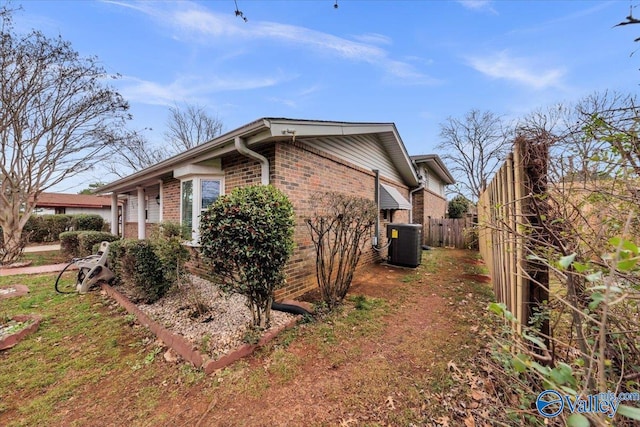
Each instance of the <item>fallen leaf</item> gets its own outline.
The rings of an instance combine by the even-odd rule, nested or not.
[[[485,394],[483,391],[479,390],[472,390],[471,396],[473,400],[479,401],[483,400],[485,398]]]
[[[443,427],[449,427],[449,417],[443,416],[438,418],[435,421]]]
[[[469,415],[464,421],[464,423],[465,427],[476,427],[476,424],[474,419],[472,415]]]
[[[447,368],[460,374],[461,374],[461,372],[457,366],[453,361],[449,361],[447,364]]]
[[[387,406],[389,409],[394,410],[396,409],[395,406],[393,399],[391,396],[388,396],[386,402]]]

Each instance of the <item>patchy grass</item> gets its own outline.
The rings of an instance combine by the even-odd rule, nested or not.
[[[38,266],[70,262],[70,259],[62,254],[58,249],[54,251],[47,251],[39,252],[23,253],[19,261],[22,262],[31,262],[30,266]]]
[[[26,283],[32,291],[28,296],[0,301],[0,313],[9,315],[33,313],[46,317],[40,329],[9,351],[0,354],[0,425],[86,425],[90,424],[143,426],[154,425],[228,425],[230,413],[238,425],[434,425],[463,425],[469,413],[469,396],[476,386],[470,366],[486,339],[478,333],[491,292],[489,285],[461,278],[463,260],[470,252],[436,249],[423,252],[423,265],[412,271],[382,269],[350,296],[338,310],[284,332],[254,355],[210,376],[185,364],[172,365],[164,362],[159,344],[125,312],[98,293],[59,295],[53,291],[54,275],[0,278],[0,284]],[[65,280],[76,280],[72,273]],[[476,425],[485,425],[478,417]]]
[[[422,273],[428,273],[432,274],[439,271],[440,263],[443,257],[443,250],[441,249],[433,248],[429,250],[422,252],[421,265],[419,268]]]
[[[60,415],[60,406],[78,396],[79,390],[88,384],[94,384],[120,370],[126,362],[135,363],[145,358],[129,346],[147,336],[143,334],[132,334],[130,328],[125,328],[126,322],[123,316],[116,312],[110,302],[94,293],[82,296],[77,294],[61,295],[53,290],[54,275],[36,276],[9,276],[0,278],[0,285],[24,284],[29,287],[31,293],[22,297],[0,300],[0,312],[10,316],[20,314],[41,314],[44,318],[37,332],[30,335],[9,351],[0,353],[0,362],[4,368],[0,372],[0,401],[4,402],[0,410],[0,424],[10,426],[54,424]],[[67,276],[64,280],[76,280]]]

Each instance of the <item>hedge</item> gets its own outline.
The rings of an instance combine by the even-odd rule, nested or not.
[[[72,216],[70,225],[73,230],[79,231],[83,230],[102,231],[105,225],[105,221],[100,215],[94,214],[78,214]]]
[[[62,253],[69,257],[73,257],[74,258],[87,256],[93,254],[97,251],[96,245],[98,245],[103,241],[113,242],[120,239],[119,237],[110,233],[97,231],[69,231],[60,234],[60,244]]]
[[[54,215],[31,215],[23,229],[23,238],[29,242],[40,243],[57,241],[60,233],[64,232],[69,229],[73,216],[71,215],[58,214]]]
[[[152,243],[147,240],[126,239],[111,243],[108,257],[109,267],[114,273],[116,278],[115,284],[122,287],[129,298],[135,303],[153,303],[163,296],[173,284],[164,278],[162,264],[160,260],[154,251]]]

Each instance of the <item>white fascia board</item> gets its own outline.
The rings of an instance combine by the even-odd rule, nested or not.
[[[271,132],[271,136],[275,137],[290,136],[294,134],[299,137],[332,136],[363,134],[368,134],[392,131],[394,130],[393,124],[383,123],[354,123],[311,121],[289,120],[281,120],[269,119],[269,125]]]
[[[221,175],[223,173],[221,165],[221,158],[215,158],[208,162],[206,162],[210,164],[187,164],[177,167],[173,171],[173,176],[177,179],[195,175],[210,175],[217,174]]]
[[[268,135],[259,130],[268,128],[268,122],[264,119],[259,119],[242,127],[215,138],[210,141],[178,154],[157,164],[110,183],[97,189],[96,194],[101,194],[115,192],[122,192],[129,191],[146,182],[155,180],[172,172],[175,167],[186,162],[196,163],[226,152],[233,151],[228,149],[229,142],[233,148],[233,141],[236,136],[245,137],[252,139],[251,135]]]

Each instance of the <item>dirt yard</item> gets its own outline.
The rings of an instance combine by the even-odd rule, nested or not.
[[[124,339],[118,339],[122,358],[139,361],[138,369],[105,363],[102,374],[96,374],[92,381],[81,381],[65,396],[56,396],[55,410],[47,425],[116,426],[331,426],[394,425],[473,426],[490,425],[486,406],[487,387],[473,372],[474,357],[484,348],[485,340],[480,333],[491,292],[473,251],[436,249],[424,253],[423,265],[414,270],[379,265],[358,274],[350,292],[351,297],[342,311],[285,332],[272,343],[247,359],[207,377],[183,364],[167,363],[162,356],[164,349],[144,338],[143,328],[133,324]],[[9,393],[0,414],[0,425],[30,425],[29,416],[16,408],[32,397],[53,392],[50,384],[38,391]],[[95,303],[96,309],[112,316],[125,316],[111,305]],[[70,381],[79,373],[67,372]]]

